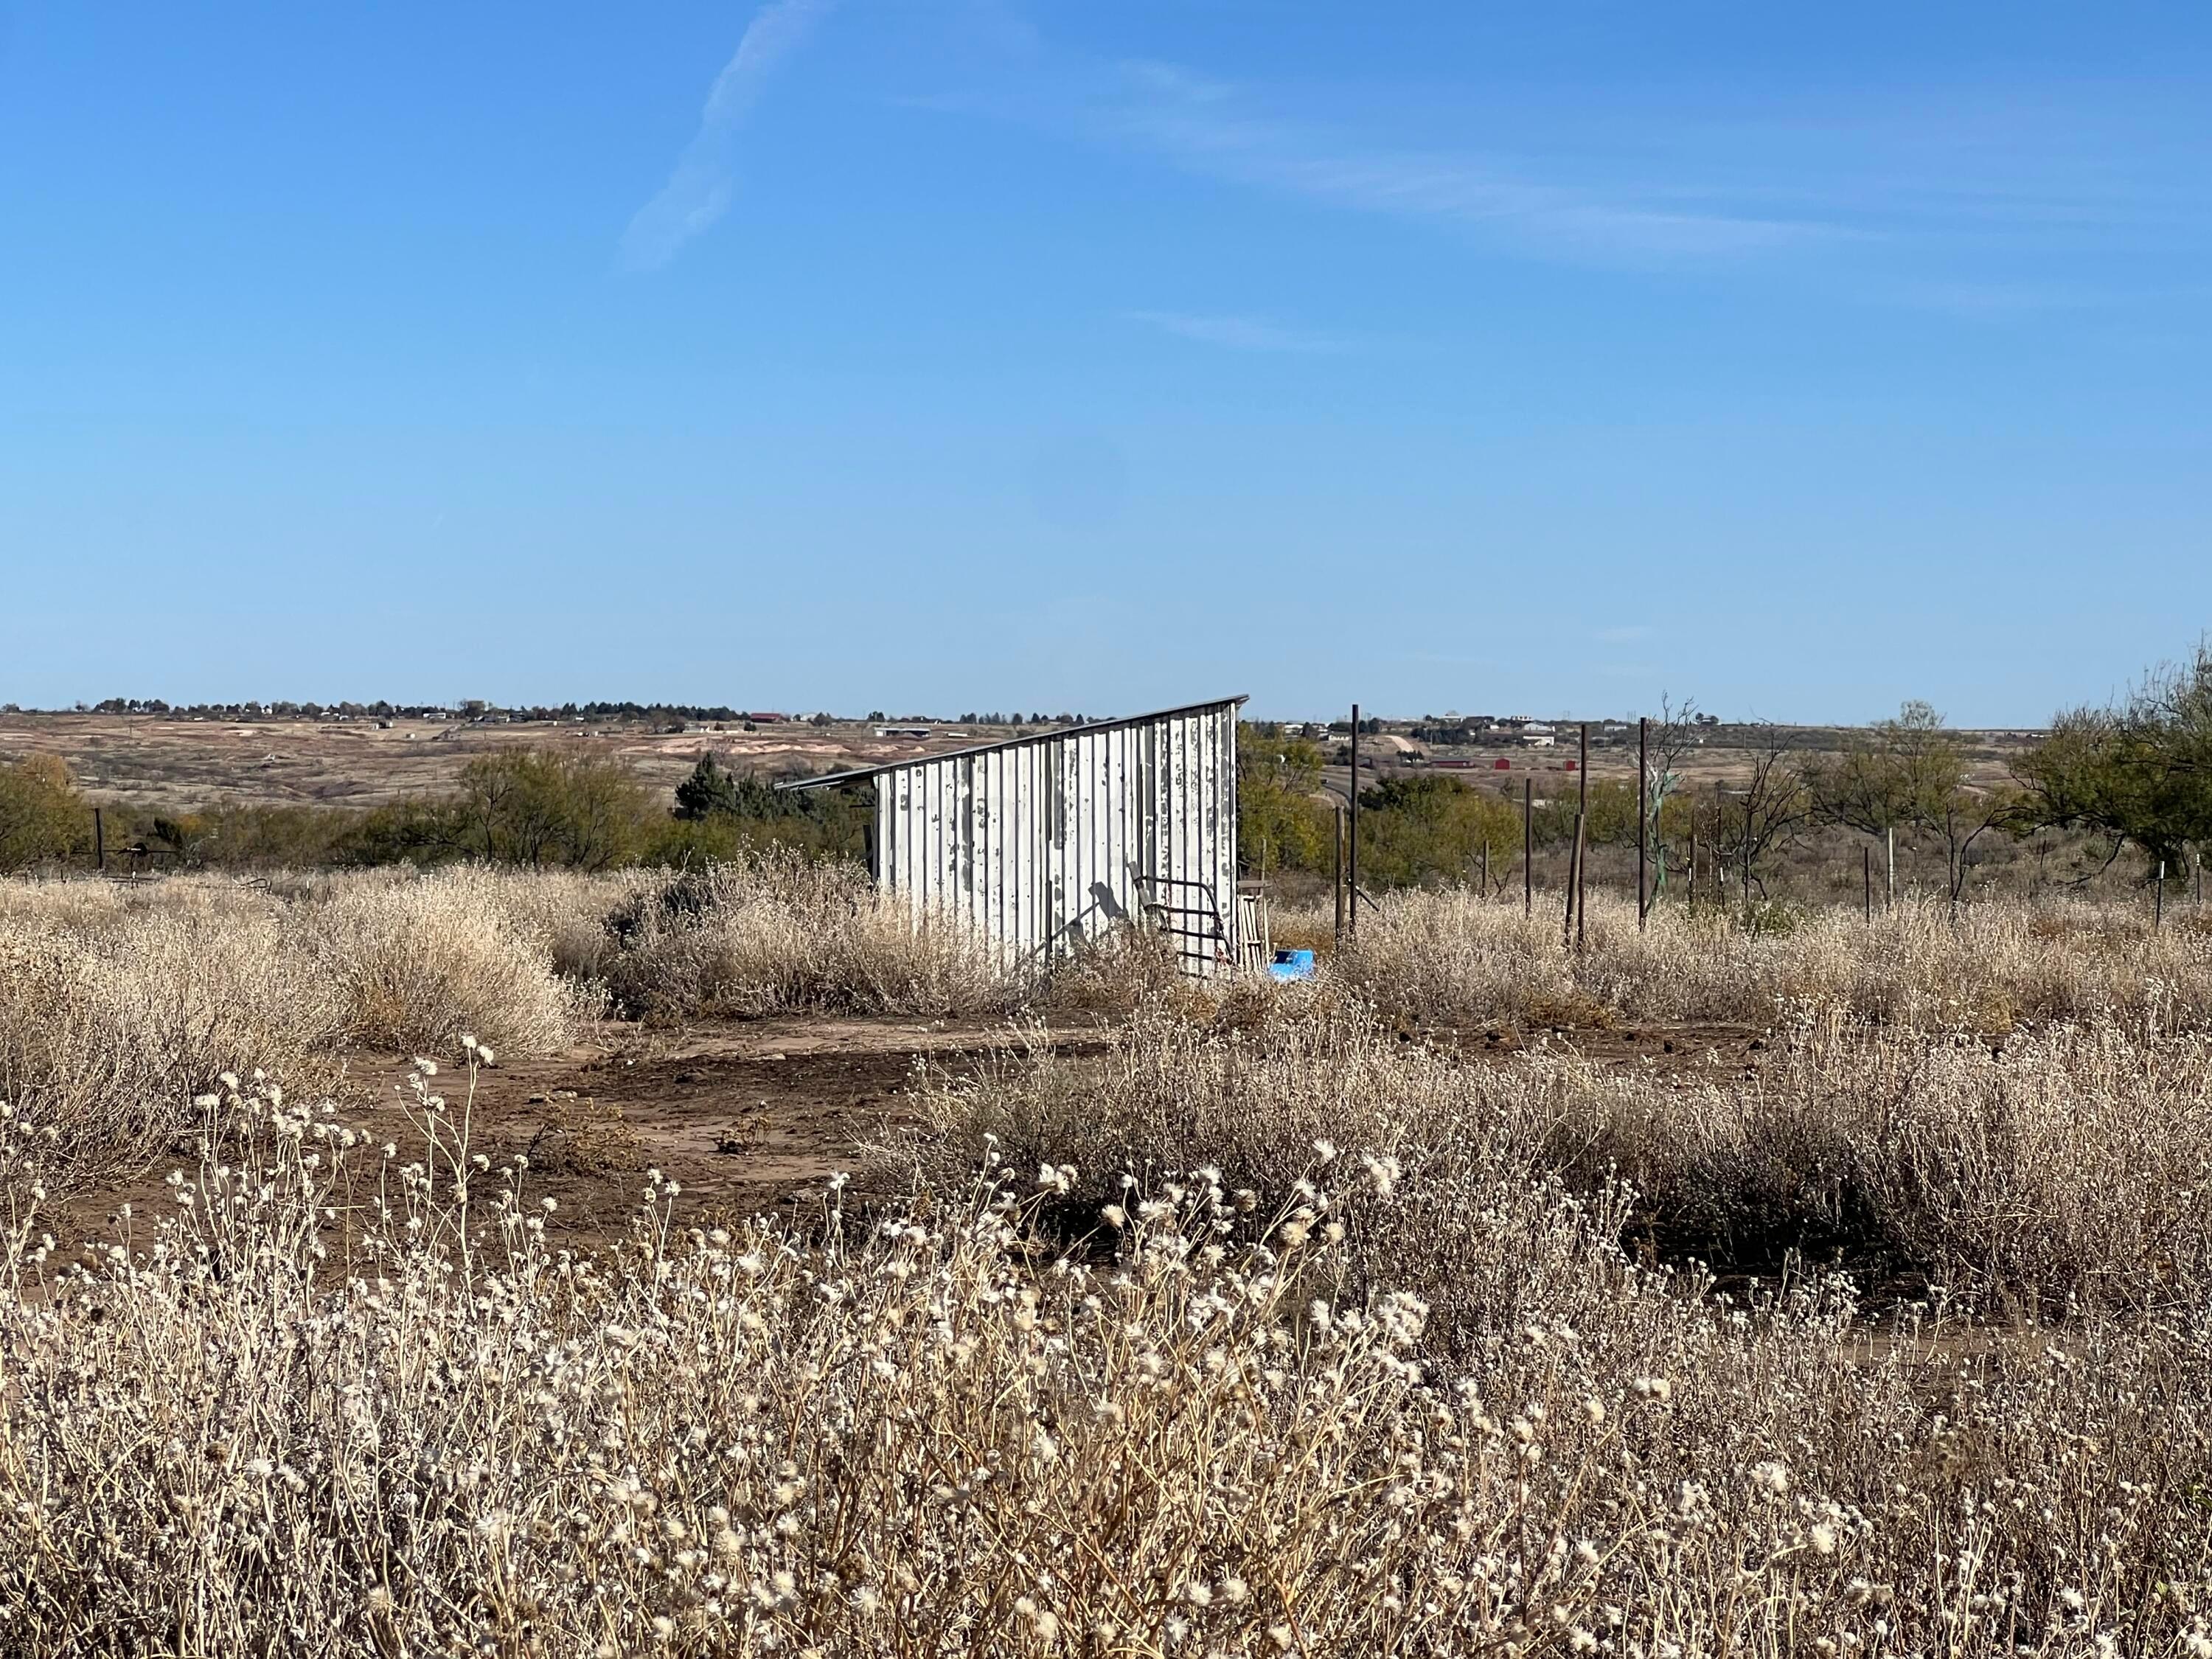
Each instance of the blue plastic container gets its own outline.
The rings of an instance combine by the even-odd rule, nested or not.
[[[1279,981],[1290,981],[1309,979],[1314,976],[1316,969],[1315,955],[1311,949],[1278,949],[1268,970],[1273,977]]]

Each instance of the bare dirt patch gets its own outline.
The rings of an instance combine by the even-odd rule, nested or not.
[[[817,1204],[830,1176],[854,1169],[865,1147],[915,1121],[913,1099],[925,1067],[969,1077],[1009,1049],[1039,1039],[1002,1021],[801,1015],[744,1022],[712,1021],[668,1030],[608,1021],[588,1041],[557,1055],[502,1062],[477,1073],[472,1099],[467,1072],[447,1063],[434,1081],[456,1115],[467,1102],[470,1149],[498,1166],[526,1155],[527,1200],[554,1200],[547,1231],[562,1246],[593,1249],[624,1237],[644,1198],[649,1170],[679,1183],[678,1223],[696,1226]],[[1607,1029],[1497,1026],[1401,1032],[1401,1037],[1500,1064],[1540,1045],[1568,1049],[1611,1070],[1713,1081],[1754,1078],[1775,1051],[1771,1032],[1753,1025],[1643,1024]],[[343,1122],[416,1159],[423,1142],[406,1106],[410,1055],[356,1051],[335,1092]],[[145,1174],[76,1194],[61,1209],[52,1230],[65,1249],[114,1234],[114,1217],[125,1202],[143,1218],[174,1206],[168,1170],[190,1166],[194,1153],[182,1142]],[[1666,1229],[1646,1232],[1642,1248],[1673,1260],[1691,1255],[1727,1261],[1733,1243],[1753,1277],[1770,1275],[1775,1266],[1745,1242]],[[1074,1024],[1042,1034],[1055,1054],[1096,1053],[1115,1040],[1110,1028]]]
[[[678,1218],[688,1225],[804,1203],[835,1172],[851,1170],[864,1145],[912,1120],[909,1103],[920,1066],[966,1074],[1020,1038],[1003,1022],[797,1017],[663,1031],[612,1023],[568,1052],[479,1070],[471,1098],[466,1070],[445,1066],[434,1080],[454,1115],[467,1103],[470,1150],[499,1165],[528,1156],[527,1198],[556,1200],[547,1229],[563,1244],[587,1248],[623,1236],[643,1199],[649,1169],[679,1183]],[[416,1158],[422,1141],[404,1103],[410,1056],[356,1053],[337,1092],[342,1121]],[[142,1217],[175,1203],[164,1177],[190,1156],[180,1145],[175,1157],[140,1177],[76,1194],[62,1210],[55,1234],[66,1245],[112,1235],[112,1218],[126,1201]],[[1095,1049],[1109,1039],[1095,1029],[1053,1032],[1046,1039],[1058,1053]]]

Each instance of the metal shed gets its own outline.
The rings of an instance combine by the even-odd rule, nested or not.
[[[781,787],[810,789],[872,782],[877,792],[869,860],[878,885],[907,894],[917,916],[931,908],[968,918],[1001,944],[1010,961],[1073,953],[1125,920],[1147,917],[1174,941],[1188,972],[1208,977],[1240,959],[1237,872],[1237,726],[1242,696],[819,776]]]

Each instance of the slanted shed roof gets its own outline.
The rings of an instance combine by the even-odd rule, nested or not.
[[[1249,694],[1239,695],[1090,724],[1055,727],[1051,730],[980,744],[908,757],[870,766],[777,784],[778,790],[793,791],[836,787],[858,782],[902,769],[1046,743],[1075,735],[1097,734],[1206,710],[1244,704]]]

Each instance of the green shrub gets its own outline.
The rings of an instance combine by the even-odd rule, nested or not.
[[[0,870],[15,871],[69,855],[90,842],[91,814],[65,763],[53,756],[33,755],[10,765],[0,766]]]

